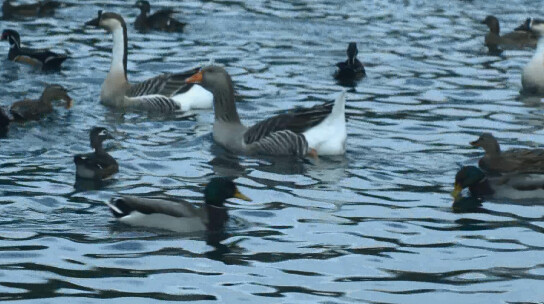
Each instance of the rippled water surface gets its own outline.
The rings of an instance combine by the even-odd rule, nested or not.
[[[61,73],[44,74],[6,60],[7,43],[2,42],[0,101],[4,106],[22,98],[38,96],[45,83],[59,83],[67,87],[77,102],[70,112],[60,108],[44,120],[13,126],[6,138],[0,139],[0,300],[43,303],[104,303],[148,303],[161,300],[230,303],[537,303],[544,302],[544,208],[541,200],[522,204],[485,202],[485,213],[453,214],[449,194],[459,164],[474,164],[482,152],[467,145],[483,131],[493,131],[505,148],[541,146],[544,142],[542,102],[520,98],[520,72],[533,50],[506,51],[502,56],[488,56],[482,40],[488,28],[479,23],[489,13],[499,17],[503,31],[511,30],[529,16],[542,16],[542,4],[534,1],[229,1],[158,1],[155,6],[176,7],[180,19],[189,23],[184,34],[153,33],[142,35],[131,27],[137,13],[130,1],[82,1],[58,11],[56,17],[22,21],[0,21],[1,28],[13,28],[21,31],[23,44],[65,50],[71,54]],[[331,80],[335,62],[344,60],[347,43],[355,40],[369,76],[352,89],[348,89],[348,139],[346,156],[302,161],[231,156],[211,141],[212,111],[168,115],[117,112],[98,103],[100,86],[110,65],[111,37],[102,30],[84,28],[82,23],[94,17],[98,8],[123,13],[129,25],[129,79],[138,81],[162,72],[181,70],[214,59],[229,70],[237,88],[239,113],[248,124],[288,108],[313,105],[336,97],[343,88]],[[115,222],[103,202],[118,193],[154,197],[181,198],[199,203],[204,182],[215,176],[235,176],[241,190],[255,201],[231,200],[229,225],[222,233],[182,235],[159,231],[130,228]],[[120,173],[104,185],[75,184],[72,155],[89,151],[88,130],[97,124],[109,128],[117,139],[106,146],[121,165]]]

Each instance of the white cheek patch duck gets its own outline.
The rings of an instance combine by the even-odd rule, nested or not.
[[[109,177],[118,172],[119,168],[117,161],[103,149],[102,142],[108,139],[113,139],[113,136],[108,131],[108,130],[102,127],[93,127],[90,132],[90,144],[94,151],[94,152],[86,154],[79,154],[74,156],[74,162],[76,166],[76,176],[79,178],[95,180],[101,180]]]

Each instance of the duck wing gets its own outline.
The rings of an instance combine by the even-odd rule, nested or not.
[[[150,199],[131,196],[122,196],[124,197],[112,198],[108,204],[114,216],[118,218],[126,216],[133,212],[137,212],[145,214],[162,214],[177,217],[202,217],[202,212],[201,210],[186,202],[175,202],[158,199]]]
[[[147,18],[147,22],[150,27],[154,29],[160,30],[173,31],[182,31],[186,24],[176,20],[171,16],[176,12],[172,9],[161,9],[153,14]]]
[[[74,156],[74,162],[77,167],[81,166],[90,171],[94,172],[93,178],[97,178],[101,179],[106,178],[118,172],[118,163],[112,156],[105,152],[101,153],[97,153],[81,154]],[[86,176],[82,176],[80,177],[90,178]]]
[[[136,84],[131,85],[130,89],[125,93],[129,97],[134,97],[148,95],[161,95],[169,97],[186,92],[192,87],[192,84],[186,84],[185,80],[199,71],[201,68],[194,68],[192,69],[178,73],[166,73]]]
[[[44,69],[50,69],[59,68],[63,61],[65,61],[68,57],[63,54],[58,54],[46,49],[38,49],[24,48],[20,48],[19,51],[18,56],[24,56],[29,57],[38,61],[42,64]]]

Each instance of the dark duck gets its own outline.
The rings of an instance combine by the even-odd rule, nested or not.
[[[149,2],[144,0],[140,0],[136,2],[135,7],[140,8],[140,15],[136,19],[134,25],[136,29],[140,31],[145,32],[152,30],[156,30],[170,32],[182,32],[186,24],[175,19],[171,16],[176,12],[172,9],[162,9],[155,12],[154,14],[148,15],[150,13],[151,7]]]
[[[346,61],[340,62],[336,64],[337,68],[338,68],[334,75],[334,78],[341,82],[352,82],[362,78],[366,75],[364,66],[356,57],[358,53],[357,46],[355,42],[350,42],[347,49],[347,54],[348,58]]]
[[[102,142],[108,139],[113,139],[113,136],[108,131],[108,130],[102,127],[93,127],[90,132],[90,144],[94,151],[94,152],[86,154],[79,154],[74,156],[74,162],[76,166],[76,176],[79,178],[97,180],[101,180],[109,177],[118,172],[118,164],[116,160],[103,149]]]
[[[40,1],[35,3],[29,4],[13,5],[13,0],[5,0],[2,6],[3,18],[6,19],[17,17],[38,17],[49,16],[54,14],[56,8],[60,7],[60,3],[55,1]]]
[[[61,65],[67,58],[67,56],[62,54],[58,54],[46,49],[36,49],[21,47],[21,42],[19,33],[14,30],[7,29],[2,32],[1,40],[7,40],[10,45],[10,49],[8,53],[8,59],[12,61],[19,62],[31,65],[45,71],[58,70],[60,69]]]

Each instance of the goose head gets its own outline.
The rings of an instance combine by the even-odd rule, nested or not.
[[[238,198],[247,201],[251,201],[251,199],[241,193],[236,186],[232,180],[225,178],[214,178],[205,186],[204,194],[205,202],[210,205],[217,207],[223,207],[225,200],[231,198]]]
[[[520,26],[514,29],[517,31],[526,31],[535,33],[539,35],[539,36],[543,36],[544,34],[544,20],[532,18],[527,18],[525,22]]]
[[[19,48],[20,46],[20,36],[18,32],[14,30],[11,29],[7,29],[2,32],[1,40],[8,40],[9,43],[11,48],[15,47]]]
[[[500,153],[500,146],[496,138],[490,133],[484,133],[475,141],[470,142],[470,145],[483,148],[487,155],[488,154],[496,154]]]
[[[142,13],[149,13],[151,9],[150,3],[148,1],[144,0],[140,0],[135,3],[135,7],[139,8]]]
[[[72,98],[68,95],[67,91],[63,86],[56,84],[52,84],[54,85],[48,85],[44,90],[40,99],[43,102],[50,102],[56,100],[62,100],[66,102],[65,107],[68,109],[72,106],[73,102]]]
[[[474,186],[480,183],[486,179],[486,175],[478,168],[474,166],[463,166],[457,173],[455,177],[454,189],[451,194],[456,200],[461,197],[461,193],[463,189],[469,187]]]
[[[100,27],[111,33],[118,29],[126,29],[126,24],[122,16],[118,14],[110,12],[104,12],[100,9],[98,12],[98,17],[91,20],[85,23],[85,25],[92,26]]]
[[[220,89],[228,87],[232,87],[232,80],[230,76],[225,69],[219,66],[215,66],[211,65],[203,68],[198,72],[185,80],[186,83],[190,83],[199,84],[206,89],[212,92],[216,91]]]
[[[92,148],[97,149],[101,149],[102,145],[102,142],[108,139],[114,139],[114,137],[110,134],[108,130],[103,127],[93,127],[90,132],[90,143]]]

